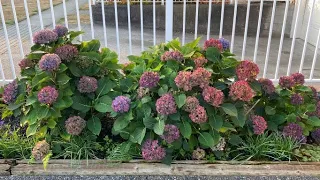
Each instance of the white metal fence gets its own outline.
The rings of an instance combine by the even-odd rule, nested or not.
[[[304,72],[307,82],[315,83],[320,81],[319,63],[317,64],[320,36],[320,20],[317,27],[317,23],[320,17],[319,9],[315,8],[320,4],[320,0],[295,0],[295,7],[292,22],[288,21],[288,16],[289,6],[292,0],[258,0],[259,4],[259,14],[256,14],[258,21],[255,36],[250,37],[250,47],[248,47],[248,27],[250,23],[250,8],[253,3],[257,3],[257,0],[234,0],[230,1],[226,0],[220,0],[221,8],[219,14],[221,17],[218,35],[212,34],[211,17],[218,13],[212,11],[213,2],[218,2],[215,0],[207,0],[208,12],[206,34],[198,34],[198,28],[199,16],[204,12],[199,12],[199,5],[203,0],[191,0],[195,5],[196,11],[194,19],[195,25],[193,33],[186,33],[186,27],[189,23],[186,21],[187,13],[187,7],[190,2],[189,0],[181,0],[183,7],[183,25],[181,34],[173,31],[173,26],[174,4],[175,0],[150,0],[153,9],[152,14],[153,28],[146,33],[144,26],[144,1],[137,1],[140,11],[140,51],[145,50],[146,42],[152,45],[162,42],[171,40],[177,36],[181,37],[183,45],[187,41],[200,36],[204,36],[208,39],[213,36],[224,37],[225,9],[227,4],[233,3],[232,32],[230,36],[231,51],[236,52],[235,47],[240,48],[239,58],[243,59],[247,58],[251,59],[255,62],[261,61],[260,68],[262,72],[262,77],[268,77],[274,81],[278,80],[280,74],[293,74],[292,65],[299,63],[299,72]],[[103,42],[103,46],[110,47],[109,39],[110,35],[115,37],[115,50],[120,54],[128,55],[133,53],[133,48],[137,50],[137,43],[131,41],[138,35],[133,36],[133,31],[131,21],[131,9],[130,0],[120,1],[112,1],[115,10],[114,23],[115,35],[108,32],[105,11],[105,4],[101,3],[102,21],[101,27],[94,24],[92,6],[100,2],[93,0],[62,0],[61,9],[57,12],[52,0],[50,0],[50,9],[43,11],[41,8],[41,1],[37,0],[37,15],[29,16],[28,4],[27,0],[23,1],[26,19],[22,22],[18,22],[16,9],[14,0],[10,0],[14,19],[14,25],[10,25],[6,24],[5,15],[3,9],[2,1],[10,1],[8,0],[0,0],[0,13],[2,24],[2,29],[0,29],[1,37],[0,41],[5,42],[0,55],[0,75],[2,82],[7,82],[17,77],[17,62],[24,57],[28,50],[26,44],[32,45],[32,35],[35,31],[37,25],[41,29],[48,27],[54,27],[59,20],[55,19],[58,15],[63,14],[64,23],[66,27],[72,28],[78,30],[89,30],[87,39],[102,38]],[[265,42],[261,42],[261,36],[260,31],[262,25],[264,2],[268,2],[272,3],[272,8],[267,36],[263,38]],[[278,40],[274,41],[273,36],[274,28],[279,28],[274,26],[276,15],[277,6],[280,1],[284,6],[282,18],[281,32]],[[237,35],[237,20],[239,3],[246,3],[246,15],[243,35]],[[165,20],[165,31],[157,30],[156,21],[157,3],[165,4],[166,13]],[[119,27],[118,15],[118,6],[120,2],[125,3],[128,15],[127,22],[127,27]],[[88,4],[88,12],[85,16],[89,17],[90,21],[86,28],[82,25],[81,18],[82,13],[79,5]],[[76,24],[71,26],[68,20],[68,15],[73,12],[76,17]],[[314,32],[315,30],[318,32],[315,39],[313,34],[311,39],[317,43],[309,45],[310,37],[310,31]],[[286,37],[286,30],[288,23],[292,23],[290,37]],[[47,17],[43,17],[43,13],[48,14],[48,10],[51,17],[50,24]],[[14,57],[12,51],[19,49],[19,56]],[[38,25],[32,24],[33,16],[36,16]],[[299,44],[303,44],[302,48],[296,49],[298,37]],[[310,63],[310,67],[305,70],[306,59]],[[301,55],[299,62],[296,62],[296,53]],[[283,49],[290,46],[290,52],[284,52]],[[289,58],[284,62],[283,56],[289,54]],[[22,31],[27,33],[27,37],[21,37]],[[273,73],[268,73],[271,62]],[[276,52],[273,48],[273,43],[277,45]],[[269,56],[276,54],[276,58],[272,59]],[[159,36],[164,37],[164,39],[159,41]],[[126,45],[128,45],[128,51],[124,50]],[[127,39],[123,46],[123,38]],[[74,11],[68,11],[74,7]],[[307,16],[307,22],[303,20]],[[248,51],[254,52],[248,55]],[[313,54],[311,61],[310,54]],[[83,40],[82,35],[79,40]],[[241,39],[241,43],[236,39]],[[265,51],[262,51],[262,45]],[[307,53],[309,58],[305,57]],[[261,62],[262,56],[265,56]],[[302,32],[303,26],[305,30]],[[151,35],[147,33],[151,31]],[[102,31],[98,30],[100,27]]]

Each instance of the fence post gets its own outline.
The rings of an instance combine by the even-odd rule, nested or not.
[[[166,3],[166,19],[165,34],[165,38],[166,42],[171,41],[173,38],[173,0],[167,0]]]

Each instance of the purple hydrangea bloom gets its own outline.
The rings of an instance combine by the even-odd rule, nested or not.
[[[167,51],[161,56],[161,60],[164,61],[174,60],[180,62],[182,62],[184,60],[183,53],[182,55],[179,51],[175,50],[177,51]]]
[[[291,104],[294,105],[300,105],[304,103],[304,99],[302,95],[295,93],[297,94],[293,94],[291,97]]]
[[[167,93],[160,97],[156,102],[156,109],[158,113],[162,115],[166,115],[175,114],[177,112],[177,108],[174,97],[171,94]]]
[[[281,77],[280,77],[279,81],[279,85],[283,88],[288,88],[288,89],[292,88],[295,84],[295,82],[292,76],[283,76]]]
[[[19,65],[19,66],[22,70],[25,69],[30,68],[34,66],[34,62],[33,64],[32,60],[25,58],[21,60],[18,65]]]
[[[147,140],[146,140],[142,147],[142,155],[143,159],[148,160],[161,160],[166,156],[166,152],[165,149],[158,144],[158,140],[153,140],[149,139]]]
[[[305,82],[305,78],[303,74],[299,73],[295,73],[291,75],[294,80],[295,84],[299,85],[303,85]]]
[[[254,134],[260,135],[264,133],[267,128],[267,123],[263,117],[262,116],[254,115],[251,117],[253,126]]]
[[[73,58],[77,57],[79,52],[78,53],[78,49],[75,46],[67,44],[68,45],[64,45],[60,47],[59,47],[55,50],[55,54],[56,54],[60,57],[62,61],[65,61],[70,62]]]
[[[159,74],[156,72],[144,72],[140,78],[139,83],[141,88],[142,87],[147,88],[151,88],[156,87],[158,82],[159,82],[160,78]]]
[[[283,128],[283,134],[284,136],[293,138],[297,140],[301,140],[301,139],[303,136],[303,129],[300,125],[293,123],[289,123],[288,125]]]
[[[274,93],[275,92],[275,88],[273,82],[269,79],[261,78],[260,77],[259,82],[261,85],[263,91],[267,94],[269,94],[269,95]]]
[[[36,44],[45,44],[53,42],[57,40],[58,38],[58,34],[53,31],[48,29],[43,29],[45,30],[41,30],[37,32],[33,35],[33,42]]]
[[[311,133],[311,136],[316,143],[319,144],[320,144],[320,128],[317,129]]]
[[[84,93],[91,93],[96,91],[98,87],[98,83],[96,79],[94,77],[82,76],[79,81],[77,87],[79,91],[79,92]]]
[[[173,143],[175,140],[179,139],[180,135],[180,132],[177,126],[169,124],[167,124],[166,126],[165,124],[164,132],[162,136],[159,136],[163,139],[169,144]]]
[[[0,128],[6,123],[2,120],[0,120]]]
[[[85,127],[86,125],[86,121],[79,116],[71,116],[73,117],[69,117],[65,123],[65,127],[67,132],[72,135],[77,135],[81,134],[81,133]]]
[[[44,71],[52,72],[58,69],[61,62],[61,61],[60,57],[56,54],[46,54],[42,56],[40,61],[39,62],[39,68]]]
[[[224,50],[228,50],[230,47],[230,42],[227,40],[223,38],[220,38],[219,40],[222,45],[223,49]]]
[[[115,112],[120,113],[128,112],[130,108],[130,105],[131,101],[128,97],[124,96],[119,96],[115,98],[112,103],[112,107]]]
[[[313,98],[316,100],[318,100],[319,99],[318,94],[318,93],[315,87],[311,86],[309,86],[311,89],[313,94]]]
[[[9,104],[15,102],[16,99],[18,94],[18,85],[16,80],[15,80],[11,82],[4,87],[3,98],[4,103]]]
[[[65,36],[68,32],[68,28],[66,28],[66,27],[61,25],[57,25],[53,31],[60,37],[61,37]]]
[[[38,92],[38,98],[39,102],[43,104],[47,104],[51,105],[53,103],[57,100],[59,94],[57,90],[53,87],[49,86],[47,86],[43,88]]]

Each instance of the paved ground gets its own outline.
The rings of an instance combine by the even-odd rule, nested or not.
[[[280,37],[272,37],[271,46],[268,66],[267,77],[273,79],[274,77],[279,47]],[[12,78],[12,74],[10,70],[9,59],[4,38],[3,30],[0,30],[0,56],[4,69],[6,79]],[[129,48],[128,31],[127,27],[119,27],[120,41],[120,62],[126,62],[127,60],[126,56],[129,54]],[[14,26],[8,26],[8,30],[10,39],[12,53],[17,73],[19,70],[16,65],[22,57],[20,54],[15,28]],[[279,75],[285,75],[287,70],[288,63],[292,39],[287,36],[284,40],[284,44],[281,56]],[[268,38],[266,37],[260,37],[259,46],[257,57],[257,62],[262,72],[263,71],[266,54]],[[299,68],[304,41],[297,38],[294,53],[292,67],[292,72],[296,72]],[[303,72],[308,78],[309,76],[314,53],[315,47],[309,44],[307,47]],[[140,28],[132,28],[132,46],[133,54],[139,54],[141,51],[141,43]],[[30,40],[26,22],[22,20],[19,24],[22,36],[24,53],[28,53],[30,46]],[[113,50],[117,50],[115,26],[107,24],[107,46]],[[246,54],[246,59],[253,59],[255,42],[255,37],[248,37],[247,41]],[[144,29],[144,47],[147,48],[149,46],[153,45],[153,31],[149,29]],[[243,36],[236,36],[235,41],[234,52],[241,57],[243,41]],[[95,38],[99,39],[104,46],[103,26],[102,25],[94,25]],[[43,16],[46,28],[52,28],[52,23],[50,11],[51,10],[43,11]],[[83,35],[83,40],[91,40],[91,31],[90,24],[81,24],[81,29],[87,33]],[[34,32],[40,29],[39,19],[37,15],[31,17],[32,29]],[[62,5],[54,6],[56,21],[64,17],[63,16]],[[73,0],[69,0],[67,3],[67,8],[68,14],[75,14],[75,6]],[[318,60],[316,66],[314,78],[320,78],[320,52],[317,57]],[[163,31],[157,31],[157,43],[164,42],[165,37]],[[190,41],[194,38],[194,34],[186,34],[186,42]],[[82,6],[89,2],[86,0],[79,0],[79,5]],[[69,27],[73,30],[77,30],[77,24],[70,24]],[[89,15],[87,10],[81,10],[79,14],[87,14]],[[183,33],[175,33],[174,37],[181,37]],[[201,42],[202,44],[206,35],[199,35],[204,37]],[[225,36],[226,39],[231,39],[231,36]],[[213,35],[212,37],[217,37],[217,35]]]
[[[19,176],[1,177],[0,175],[0,180],[4,179],[13,180],[84,180],[82,179],[91,180],[214,180],[268,180],[317,180],[320,178],[314,177],[305,176],[299,177],[295,177],[285,176],[287,177],[279,176],[259,176],[261,177],[255,176],[201,176]]]

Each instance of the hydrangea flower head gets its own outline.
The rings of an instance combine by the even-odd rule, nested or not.
[[[303,85],[305,82],[305,78],[303,74],[299,73],[295,73],[290,76],[293,78],[293,79],[296,85]]]
[[[124,96],[119,96],[115,98],[112,102],[112,108],[115,112],[120,113],[124,113],[129,111],[130,107],[131,100],[128,97]]]
[[[204,44],[204,50],[206,50],[210,47],[214,47],[216,48],[221,52],[223,49],[223,45],[219,39],[216,39],[212,38],[207,40],[206,40]]]
[[[267,128],[267,123],[263,117],[256,115],[254,115],[250,118],[252,119],[253,131],[254,129],[254,134],[259,135],[263,134],[264,132]]]
[[[205,108],[199,105],[200,106],[197,106],[195,110],[192,111],[189,115],[190,119],[195,123],[199,124],[207,122],[208,116],[207,118],[207,114]]]
[[[42,29],[44,30],[41,30],[37,32],[33,35],[33,42],[36,44],[45,44],[53,42],[57,40],[58,38],[58,34],[51,30],[47,29]]]
[[[142,148],[142,155],[143,159],[148,160],[161,160],[166,156],[166,152],[165,149],[158,144],[158,140],[155,140],[147,139],[143,145]]]
[[[25,58],[21,60],[18,65],[19,65],[19,66],[21,70],[33,67],[34,66],[34,62],[33,64],[32,60]]]
[[[201,86],[199,87],[204,88],[208,86],[210,82],[211,74],[212,73],[207,70],[201,67],[199,68],[198,68],[194,71],[193,72],[191,76],[191,82],[192,86]]]
[[[180,62],[184,61],[184,59],[183,54],[176,50],[174,51],[167,51],[161,56],[161,60],[164,61],[174,60]]]
[[[317,129],[311,133],[311,136],[316,143],[319,144],[320,144],[320,128]]]
[[[208,61],[205,57],[201,56],[194,59],[195,66],[196,68],[203,67]]]
[[[191,77],[192,73],[188,71],[180,71],[176,77],[174,81],[178,88],[185,90],[183,91],[188,91],[192,90]]]
[[[140,87],[137,89],[137,97],[138,99],[142,99],[144,97],[149,93],[149,89],[148,88]]]
[[[165,126],[163,135],[159,136],[163,139],[169,144],[173,143],[175,140],[179,139],[180,135],[180,132],[177,126],[169,124],[165,125]]]
[[[166,115],[175,114],[177,112],[177,108],[174,97],[169,93],[167,93],[160,97],[156,102],[156,109],[158,113],[162,115]]]
[[[207,86],[209,87],[204,88],[203,93],[202,91],[202,95],[205,101],[211,105],[215,107],[218,107],[223,103],[224,99],[224,95],[222,91],[217,89],[213,87]]]
[[[16,99],[18,94],[18,85],[16,80],[15,80],[11,82],[4,87],[4,91],[2,96],[4,103],[9,104],[15,102]]]
[[[68,134],[69,133],[71,135],[80,135],[83,130],[84,129],[86,125],[86,121],[79,116],[71,116],[73,117],[69,117],[65,123],[65,127]]]
[[[33,156],[35,160],[41,160],[48,154],[50,149],[50,145],[44,140],[37,142],[34,147],[32,151],[32,156]]]
[[[251,100],[255,95],[254,91],[251,88],[249,84],[245,81],[241,80],[242,81],[237,81],[231,85],[229,95],[234,101],[237,100],[239,100],[247,102],[251,101]]]
[[[58,69],[61,62],[61,60],[59,56],[55,54],[46,54],[42,56],[40,61],[39,62],[39,68],[44,71],[52,72]]]
[[[224,151],[225,150],[226,142],[225,138],[221,137],[219,140],[218,144],[211,148],[212,151]]]
[[[301,95],[297,93],[295,95],[294,93],[291,97],[291,104],[294,105],[300,105],[304,103],[304,97]]]
[[[269,95],[274,93],[275,91],[275,87],[273,83],[270,79],[261,78],[258,80],[261,85],[263,91],[267,94],[269,94]]]
[[[197,98],[192,96],[188,96],[186,100],[186,102],[184,106],[183,105],[184,110],[188,112],[192,112],[194,110],[200,105],[198,100]]]
[[[240,63],[236,68],[236,74],[239,80],[246,80],[250,81],[256,79],[258,74],[259,74],[259,69],[258,65],[253,62],[249,60],[244,60],[240,62]]]
[[[205,152],[206,151],[200,148],[197,148],[197,149],[193,151],[192,155],[192,159],[196,160],[200,160],[204,159],[206,154]]]
[[[98,87],[98,82],[94,77],[82,76],[79,81],[77,87],[79,91],[79,92],[84,93],[91,93],[96,91]]]
[[[295,82],[292,76],[283,76],[281,77],[280,77],[279,81],[279,85],[283,88],[288,88],[288,89],[292,88],[295,84]]]
[[[147,88],[151,88],[156,87],[160,79],[160,77],[158,73],[156,72],[144,72],[140,78],[139,83],[141,88],[142,87]]]
[[[222,45],[224,51],[229,49],[230,47],[230,42],[227,40],[223,38],[220,38],[219,40]]]
[[[308,86],[311,88],[313,94],[313,98],[316,100],[318,100],[319,99],[317,90],[315,90],[317,89],[312,86]]]
[[[57,99],[59,94],[57,90],[54,87],[48,86],[44,87],[38,92],[38,99],[40,103],[44,104],[48,104],[50,105],[54,103]]]
[[[60,57],[62,61],[70,62],[73,58],[77,57],[79,53],[77,48],[75,46],[67,44],[68,45],[64,45],[59,47],[55,50],[55,54],[56,54]]]
[[[300,140],[303,135],[303,130],[301,126],[295,123],[289,123],[288,125],[283,128],[283,135],[287,137],[291,137],[295,139]]]
[[[62,37],[66,35],[68,32],[68,28],[67,28],[64,26],[60,25],[56,25],[55,29],[53,31],[59,36],[57,37]]]

